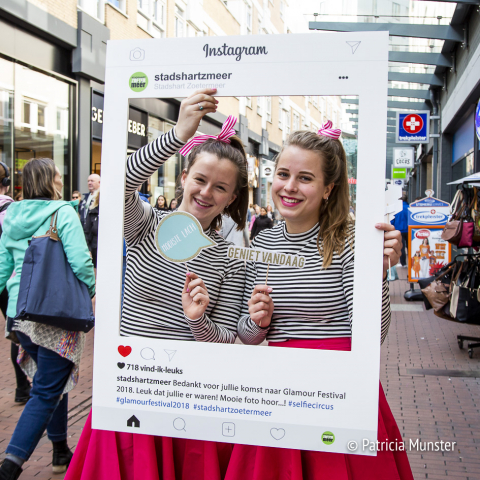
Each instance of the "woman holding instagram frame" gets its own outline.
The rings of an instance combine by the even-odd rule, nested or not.
[[[228,243],[215,231],[221,224],[221,215],[226,214],[232,218],[241,231],[245,226],[248,203],[248,180],[246,155],[240,140],[233,136],[236,119],[229,116],[218,136],[199,135],[184,145],[197,131],[200,121],[205,115],[216,111],[218,102],[213,96],[215,89],[205,89],[196,92],[182,101],[178,121],[174,129],[132,154],[127,160],[124,233],[127,245],[127,261],[124,298],[120,331],[123,336],[142,336],[151,338],[228,343],[235,342],[237,323],[241,310],[244,287],[244,263],[227,257]],[[198,471],[211,480],[224,476],[233,446],[229,444],[97,430],[91,429],[91,416],[89,416],[65,479],[150,480],[184,478],[196,478]],[[181,175],[182,198],[179,210],[195,215],[205,232],[217,245],[203,250],[199,256],[185,264],[168,262],[160,255],[155,244],[155,232],[161,219],[173,212],[156,210],[139,198],[137,190],[162,164],[179,151],[183,155],[189,154],[187,167]],[[168,278],[168,283],[158,282],[159,278]]]
[[[246,287],[243,310],[238,326],[239,337],[245,344],[258,344],[267,339],[269,346],[349,351],[351,347],[351,324],[353,311],[354,251],[355,230],[349,214],[349,191],[346,155],[340,140],[341,130],[333,129],[330,120],[317,132],[299,131],[291,134],[276,159],[272,195],[276,208],[286,220],[273,228],[262,231],[254,240],[252,247],[305,256],[305,268],[298,269],[252,262],[247,262]],[[242,445],[235,445],[225,480],[317,480],[329,478],[347,480],[413,479],[407,456],[404,451],[378,451],[377,457]],[[401,234],[389,224],[380,223],[374,226],[384,232],[384,249],[381,342],[386,338],[391,318],[388,283],[386,279],[389,262],[395,266],[401,254]],[[402,438],[380,384],[378,441],[401,442]],[[268,285],[264,285],[268,269]]]

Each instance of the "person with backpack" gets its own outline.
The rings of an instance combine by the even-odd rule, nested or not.
[[[16,361],[18,355],[19,349],[18,345],[12,341],[10,350],[11,360],[14,368],[16,379],[16,387],[14,399],[15,403],[22,405],[26,403],[30,397],[31,386],[29,380]],[[2,226],[9,206],[13,203],[13,199],[7,195],[9,191],[11,182],[9,168],[5,163],[0,162],[0,239],[2,234]],[[5,318],[7,317],[8,293],[6,289],[0,294],[0,310]]]
[[[65,473],[73,455],[67,444],[68,393],[78,382],[80,360],[85,341],[85,333],[72,331],[28,320],[13,320],[17,315],[17,299],[19,295],[24,258],[32,236],[43,236],[50,230],[52,218],[56,215],[56,232],[61,243],[67,260],[76,278],[87,286],[91,298],[95,293],[95,279],[93,267],[83,233],[83,229],[75,207],[77,202],[61,201],[63,184],[61,175],[53,160],[46,158],[35,158],[26,163],[23,169],[23,190],[24,200],[11,204],[3,223],[3,231],[0,242],[0,292],[7,288],[9,295],[7,314],[7,332],[17,337],[21,346],[19,358],[21,368],[33,379],[31,395],[19,419],[6,451],[6,457],[0,468],[0,480],[17,480],[22,471],[22,466],[30,457],[46,430],[53,447],[52,469],[54,473]],[[47,277],[44,282],[52,280]]]

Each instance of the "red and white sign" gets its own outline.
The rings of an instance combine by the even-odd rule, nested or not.
[[[425,229],[423,229],[416,232],[415,233],[415,237],[421,239],[422,239],[430,237],[430,231]]]
[[[348,183],[351,184],[357,184],[357,179],[353,178],[348,178]]]
[[[423,120],[419,115],[415,114],[411,114],[406,116],[403,122],[403,127],[407,133],[415,134],[421,131],[423,127]]]

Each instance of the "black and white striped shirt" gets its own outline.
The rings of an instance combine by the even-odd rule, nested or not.
[[[204,250],[194,259],[188,262],[188,268],[202,279],[207,287],[210,302],[204,315],[199,320],[190,320],[184,315],[181,296],[187,270],[184,264],[167,262],[159,253],[155,244],[155,232],[160,220],[171,212],[156,210],[139,198],[137,187],[145,182],[164,162],[178,151],[183,145],[172,130],[131,155],[127,161],[124,236],[127,244],[127,262],[124,299],[120,332],[124,336],[139,336],[163,339],[233,343],[236,337],[237,321],[240,316],[245,277],[244,263],[227,258],[228,243],[211,228],[204,232],[218,245]]]
[[[267,268],[265,263],[247,262],[247,269],[245,291],[242,312],[238,327],[239,338],[246,344],[259,344],[265,339],[276,342],[286,341],[292,339],[321,339],[351,336],[351,322],[353,309],[354,253],[348,242],[341,255],[334,253],[332,263],[326,270],[322,268],[322,259],[317,248],[318,224],[309,231],[298,234],[289,234],[283,222],[273,228],[262,231],[252,243],[252,248],[280,251],[284,253],[305,256],[305,266],[300,268],[270,265],[268,275],[268,285],[273,288],[271,295],[274,305],[274,311],[269,328],[261,328],[251,320],[248,311],[248,301],[255,285],[265,283]],[[381,343],[386,338],[391,319],[391,315],[388,282],[383,281]]]

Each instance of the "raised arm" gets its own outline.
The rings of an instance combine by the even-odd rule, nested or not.
[[[152,176],[163,164],[167,160],[172,156],[181,148],[184,143],[175,135],[175,129],[172,130],[158,138],[131,155],[127,160],[125,202],[125,216],[124,233],[127,243],[131,244],[144,239],[155,225],[155,214],[151,206],[141,200],[136,189]]]
[[[125,203],[125,217],[124,234],[128,245],[143,240],[156,226],[155,221],[156,217],[152,207],[148,204],[140,200],[136,189],[162,166],[164,162],[178,151],[196,132],[202,118],[207,114],[215,112],[218,101],[211,96],[215,93],[217,89],[203,89],[194,93],[182,101],[177,124],[173,129],[131,155],[127,160]],[[202,110],[198,105],[202,102]]]

